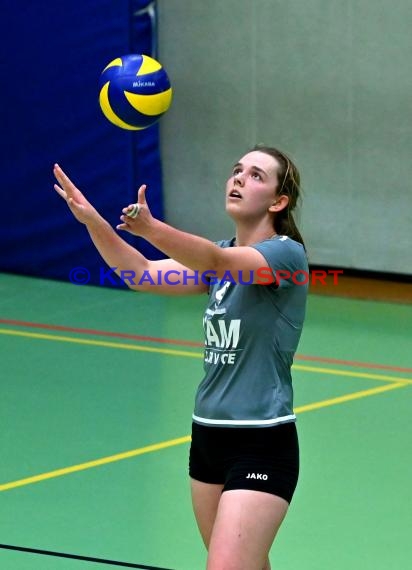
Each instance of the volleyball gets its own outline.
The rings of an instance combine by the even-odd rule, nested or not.
[[[114,59],[102,71],[99,83],[99,102],[103,113],[108,120],[119,128],[130,130],[142,130],[156,123],[163,114],[169,109],[172,98],[172,88],[167,74],[161,63],[149,56],[138,54],[131,54]]]

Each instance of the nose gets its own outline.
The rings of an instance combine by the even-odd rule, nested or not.
[[[236,186],[236,184],[243,185],[243,178],[242,173],[236,173],[234,176],[234,182]]]

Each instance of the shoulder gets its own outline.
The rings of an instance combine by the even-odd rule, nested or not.
[[[276,235],[276,236],[264,240],[252,245],[255,246],[260,246],[286,249],[292,251],[303,251],[304,253],[304,248],[302,244],[296,241],[285,235]]]
[[[290,287],[292,284],[297,284],[292,276],[303,273],[307,275],[309,270],[307,256],[304,246],[300,243],[293,240],[287,236],[274,236],[276,237],[251,245],[257,249],[264,258],[268,266],[280,280],[280,288]]]
[[[282,259],[286,258],[297,263],[306,263],[307,259],[306,252],[302,244],[286,236],[277,236],[251,245],[266,257]]]

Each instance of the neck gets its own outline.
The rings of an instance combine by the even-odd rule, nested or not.
[[[244,227],[237,226],[236,231],[236,237],[235,246],[248,246],[254,243],[257,243],[266,239],[269,239],[277,235],[273,227],[268,226],[262,227]]]

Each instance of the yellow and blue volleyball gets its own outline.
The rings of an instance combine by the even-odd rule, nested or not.
[[[118,127],[129,130],[142,130],[156,123],[163,114],[169,109],[172,98],[172,89],[168,75],[162,65],[156,60],[146,55],[136,54],[132,54],[113,59],[101,73],[99,85],[99,101],[101,109],[108,120]]]

